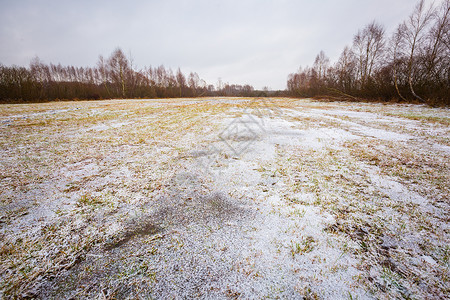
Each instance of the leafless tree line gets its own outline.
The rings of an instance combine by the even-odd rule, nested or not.
[[[385,100],[396,99],[401,99],[405,101],[415,101],[449,105],[450,85],[450,0],[446,0],[439,6],[426,6],[425,1],[420,0],[409,17],[399,25],[391,36],[387,37],[384,27],[380,24],[374,21],[357,32],[353,39],[353,44],[344,48],[337,62],[331,65],[323,50],[318,54],[312,67],[300,68],[298,72],[289,75],[287,83],[288,91],[293,96],[333,96],[345,98],[372,98]]]
[[[4,102],[19,101],[48,101],[62,99],[98,99],[121,98],[163,98],[176,97],[223,96],[252,96],[257,92],[249,85],[224,84],[220,82],[217,87],[206,83],[197,73],[192,72],[187,76],[179,69],[175,72],[162,66],[156,67],[146,67],[137,71],[131,56],[127,57],[121,49],[117,48],[107,59],[100,55],[96,67],[80,67],[45,64],[37,57],[32,60],[29,67],[12,66],[8,67],[0,64],[0,101]]]

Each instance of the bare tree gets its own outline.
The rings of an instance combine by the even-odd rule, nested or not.
[[[166,71],[164,66],[162,65],[155,70],[156,76],[156,83],[158,87],[162,88],[167,86],[166,79]]]
[[[177,86],[179,87],[179,97],[183,96],[182,95],[182,91],[186,86],[186,79],[184,74],[182,73],[180,68],[178,68],[176,75]]]
[[[398,95],[401,99],[405,101],[407,100],[401,93],[398,86],[399,84],[399,80],[398,69],[400,68],[402,61],[402,49],[401,51],[402,45],[402,37],[403,35],[401,26],[400,25],[394,33],[391,39],[390,53],[392,57],[392,64],[393,78],[395,89]]]
[[[375,65],[379,60],[383,54],[385,44],[385,40],[384,36],[385,32],[383,26],[373,21],[361,30],[354,36],[353,47],[356,54],[358,58],[358,70],[360,82],[362,87],[366,85],[371,76],[373,69]]]
[[[450,51],[448,44],[448,37],[450,29],[450,0],[446,0],[440,6],[435,15],[434,22],[426,39],[425,53],[423,54],[426,67],[426,73],[428,76],[432,76],[435,82],[440,82],[446,71],[448,71]]]
[[[313,67],[316,72],[317,72],[318,78],[319,83],[322,83],[323,78],[325,78],[327,69],[328,69],[329,63],[330,62],[328,57],[325,55],[324,51],[320,51],[320,53],[316,56],[315,61]]]
[[[199,87],[200,83],[200,78],[198,74],[194,72],[191,72],[188,79],[188,83],[194,97],[196,96],[198,87]]]
[[[219,77],[218,80],[216,90],[220,93],[224,87],[223,81],[221,80],[223,79]]]
[[[116,85],[118,89],[118,94],[122,97],[126,97],[126,76],[129,72],[129,63],[125,55],[121,49],[117,48],[111,55],[108,60],[107,65],[108,63],[109,72],[112,80]]]
[[[101,79],[107,93],[110,98],[111,96],[111,94],[108,88],[109,76],[109,74],[106,63],[102,55],[100,55],[97,64],[97,68],[98,68]]]
[[[418,95],[416,93],[413,86],[415,65],[417,59],[416,55],[422,46],[423,48],[426,37],[426,31],[433,18],[435,12],[433,7],[426,8],[425,0],[421,0],[416,6],[413,12],[406,21],[399,25],[397,32],[400,46],[399,51],[404,50],[407,57],[407,72],[409,88],[413,96],[424,103],[426,101]]]
[[[343,91],[347,93],[351,92],[355,78],[355,70],[357,62],[354,54],[350,47],[346,46],[341,54],[339,59],[335,67],[337,73],[339,86],[343,89]]]

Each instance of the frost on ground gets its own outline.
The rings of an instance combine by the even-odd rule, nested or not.
[[[449,271],[450,110],[422,106],[342,103],[292,99],[205,98],[199,99],[89,101],[20,105],[2,105],[0,111],[0,258],[0,298],[88,299],[185,298],[313,298],[336,299],[445,298],[450,294]]]

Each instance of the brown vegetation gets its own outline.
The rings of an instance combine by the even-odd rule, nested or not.
[[[50,101],[64,99],[70,100],[79,99],[143,98],[162,98],[185,97],[214,96],[261,96],[263,92],[256,91],[249,85],[224,84],[220,83],[217,88],[201,79],[197,73],[192,72],[186,77],[179,68],[176,73],[162,65],[158,67],[147,67],[136,71],[132,58],[128,58],[118,47],[107,59],[100,56],[96,67],[80,67],[45,64],[37,57],[32,60],[28,68],[16,66],[7,67],[0,64],[0,102],[23,102]]]

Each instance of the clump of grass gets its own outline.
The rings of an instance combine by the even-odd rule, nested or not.
[[[0,246],[0,258],[2,258],[2,260],[7,257],[15,253],[16,252],[16,248],[12,244],[8,243],[6,243]]]
[[[300,242],[292,242],[291,247],[291,253],[294,258],[296,254],[299,254],[303,255],[303,254],[311,252],[314,249],[316,241],[315,241],[313,237],[309,236],[308,237]]]
[[[306,212],[305,210],[300,208],[298,208],[294,209],[291,213],[290,211],[289,216],[292,216],[302,218],[305,216]]]
[[[390,288],[401,293],[404,298],[410,298],[408,297],[404,297],[408,295],[408,291],[407,290],[402,284],[403,279],[401,275],[391,270],[391,268],[387,267],[383,267],[382,276],[380,277],[384,279],[386,284],[386,288]]]
[[[87,194],[83,194],[77,202],[77,206],[80,207],[89,206],[93,206],[102,205],[104,202],[101,198],[97,197],[91,195],[86,193]]]

